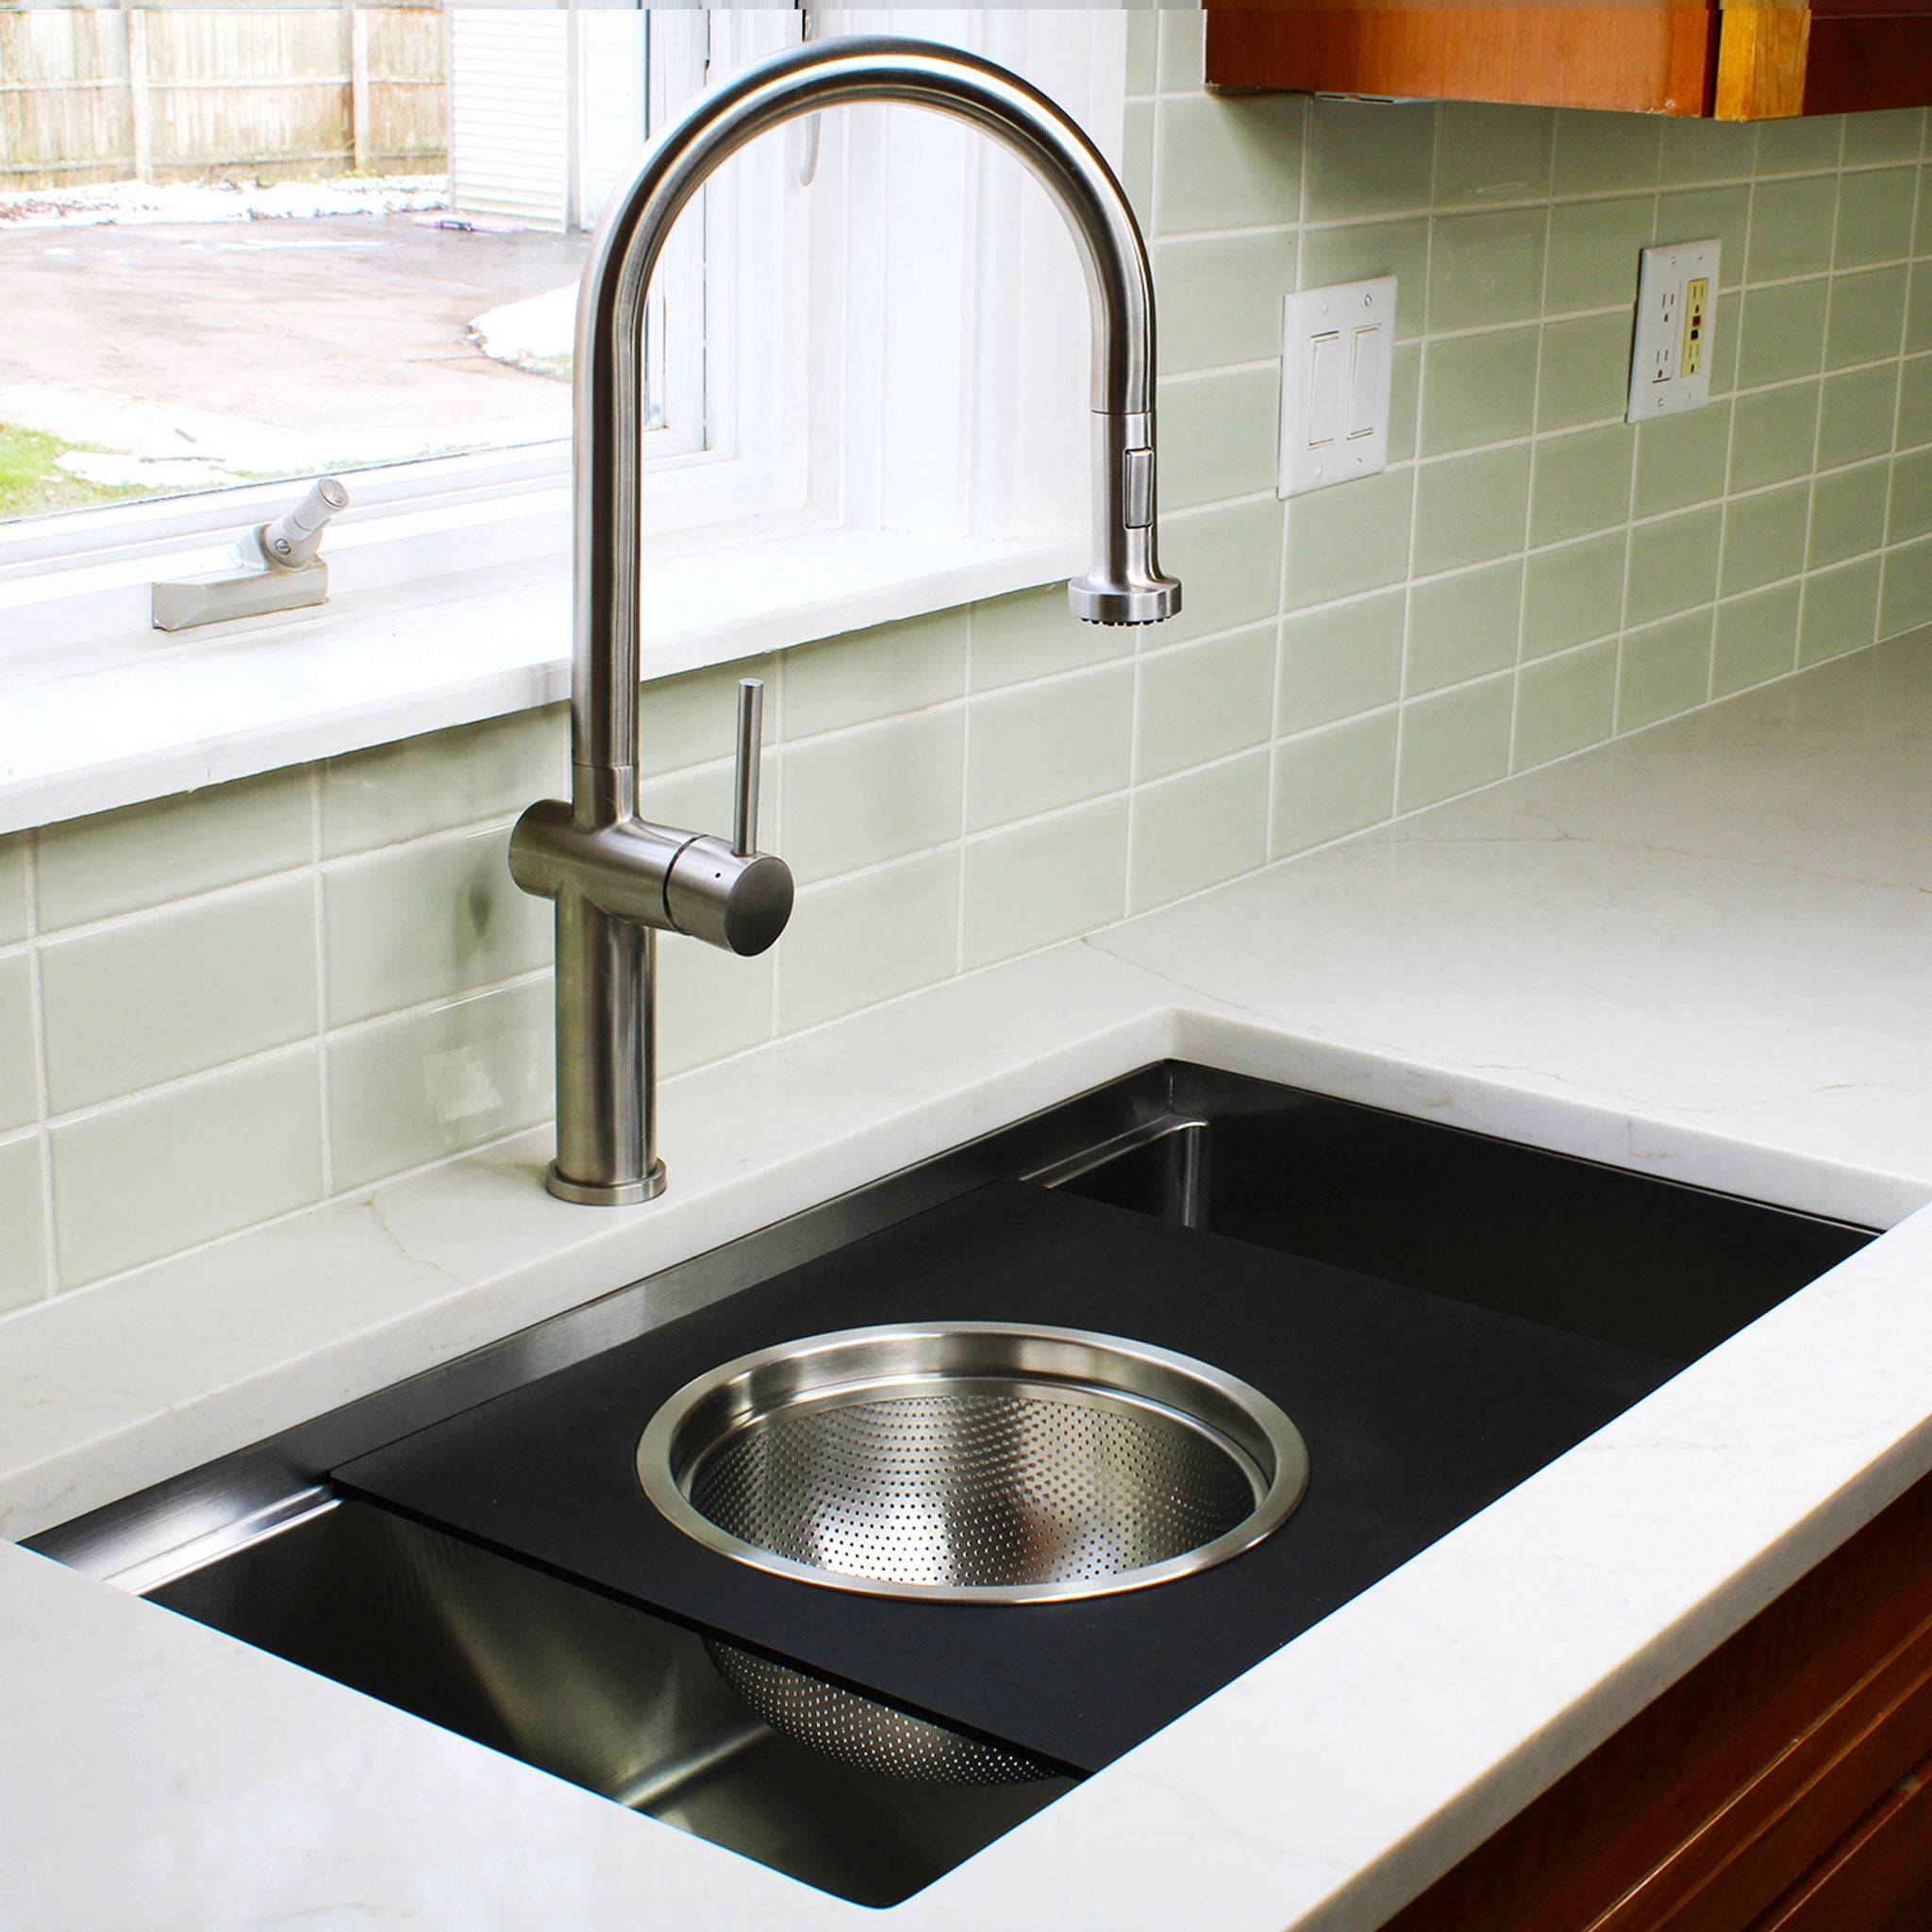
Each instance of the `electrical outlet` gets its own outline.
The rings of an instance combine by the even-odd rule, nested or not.
[[[1701,407],[1707,401],[1715,291],[1718,285],[1719,242],[1710,241],[1650,246],[1641,251],[1626,420],[1634,424]]]

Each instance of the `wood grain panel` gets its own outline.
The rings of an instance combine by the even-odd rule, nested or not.
[[[1207,27],[1207,80],[1215,86],[1555,105],[1697,116],[1707,111],[1715,71],[1716,12],[1695,6],[1425,8],[1375,6],[1226,6],[1209,3]]]
[[[1803,98],[1803,112],[1812,114],[1916,107],[1932,103],[1932,19],[1925,8],[1917,9],[1917,18],[1892,14],[1829,14],[1813,8]]]
[[[1847,1927],[1878,1928],[1900,1907],[1909,1890],[1913,1842],[1921,1802],[1918,1795],[1894,1790],[1752,1928],[1752,1932],[1847,1932]]]
[[[1932,1480],[1927,1478],[1779,1599],[1388,1924],[1393,1932],[1742,1932],[1932,1749]],[[1832,1932],[1877,1932],[1856,1924]]]
[[[1809,8],[1729,8],[1722,13],[1714,111],[1719,120],[1736,121],[1795,116],[1803,111],[1812,16]]]

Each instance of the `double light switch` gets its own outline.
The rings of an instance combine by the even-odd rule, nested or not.
[[[1396,285],[1393,275],[1290,294],[1285,300],[1279,494],[1285,497],[1382,472],[1386,467]]]

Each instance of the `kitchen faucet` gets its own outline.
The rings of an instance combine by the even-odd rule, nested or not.
[[[656,1150],[655,933],[681,932],[746,957],[765,951],[786,927],[794,896],[790,868],[756,848],[761,691],[755,680],[740,686],[734,838],[667,829],[641,815],[638,773],[642,324],[647,290],[672,225],[716,167],[756,137],[794,118],[854,102],[899,102],[930,108],[973,125],[1021,158],[1060,208],[1084,264],[1092,321],[1092,548],[1089,571],[1067,585],[1074,616],[1105,625],[1157,623],[1180,609],[1180,585],[1157,564],[1154,434],[1154,299],[1142,237],[1119,182],[1085,133],[1050,100],[1009,71],[958,49],[906,38],[855,37],[816,42],[764,59],[702,97],[644,151],[600,222],[583,275],[576,323],[574,373],[573,798],[532,805],[512,832],[509,869],[521,888],[556,902],[557,1157],[546,1176],[551,1192],[572,1202],[618,1206],[655,1198],[666,1182]]]

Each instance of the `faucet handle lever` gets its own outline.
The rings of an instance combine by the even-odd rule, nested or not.
[[[739,684],[734,805],[733,853],[746,858],[757,851],[762,728],[763,685],[759,678],[743,678]]]

